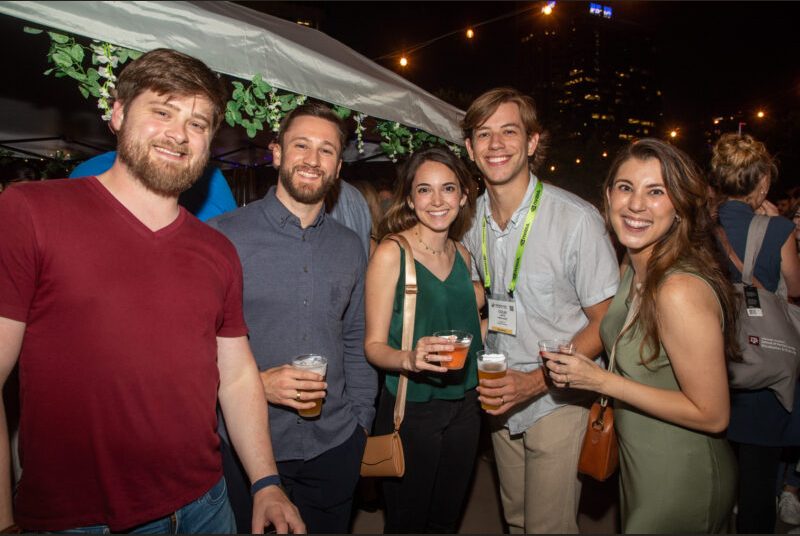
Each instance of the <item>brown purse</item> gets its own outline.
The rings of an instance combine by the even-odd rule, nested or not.
[[[619,462],[618,444],[614,427],[614,419],[613,408],[609,406],[607,397],[600,397],[592,406],[590,411],[587,430],[584,439],[579,458],[578,471],[600,481],[604,481],[612,475],[617,470]]]
[[[601,395],[591,406],[587,427],[580,454],[578,466],[578,472],[589,476],[599,481],[604,481],[616,472],[619,464],[619,456],[618,443],[614,426],[614,414],[608,398]],[[624,325],[616,339],[610,353],[608,370],[614,372],[616,346],[623,334],[627,331],[636,315],[638,302],[636,294],[633,299]],[[633,280],[630,287],[633,292]]]
[[[364,477],[403,477],[405,469],[404,454],[399,431],[404,415],[408,379],[406,373],[400,372],[394,410],[393,433],[368,437],[361,464],[360,474]],[[402,247],[405,253],[405,284],[402,343],[402,350],[410,350],[413,343],[413,336],[417,288],[413,253],[406,239],[399,235],[390,235],[386,237],[393,240]]]

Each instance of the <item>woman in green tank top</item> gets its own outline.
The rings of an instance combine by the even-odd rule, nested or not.
[[[616,364],[610,373],[583,356],[552,355],[547,365],[555,385],[595,391],[615,399],[615,425],[620,446],[620,479],[622,526],[625,533],[714,533],[726,531],[734,501],[736,468],[732,451],[723,435],[730,415],[726,362],[736,354],[735,305],[732,290],[716,259],[712,223],[706,207],[706,184],[696,167],[684,153],[660,140],[643,138],[619,153],[604,184],[606,217],[622,245],[626,246],[629,265],[623,272],[619,291],[601,324],[601,335],[608,354],[615,346]]]
[[[480,412],[475,388],[478,382],[475,353],[482,347],[476,292],[483,292],[471,283],[469,252],[457,242],[470,224],[475,198],[475,187],[463,163],[447,149],[433,148],[414,154],[402,168],[392,203],[381,226],[381,236],[397,232],[407,240],[413,251],[418,290],[414,324],[413,351],[400,351],[403,327],[404,252],[392,239],[382,240],[368,266],[366,285],[366,356],[372,364],[386,372],[375,424],[375,434],[390,433],[399,373],[408,373],[407,403],[400,433],[405,455],[406,471],[402,478],[384,480],[383,487],[386,510],[385,533],[432,532],[455,533],[457,529],[476,454],[480,424]],[[437,353],[455,349],[448,340],[431,336],[434,332],[452,329],[470,332],[473,336],[463,368],[456,370],[446,368],[448,358]]]

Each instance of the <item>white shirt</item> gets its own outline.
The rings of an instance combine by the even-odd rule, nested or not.
[[[523,255],[514,298],[517,319],[517,336],[490,332],[487,338],[487,347],[507,353],[510,368],[525,372],[533,371],[540,366],[538,343],[541,339],[572,338],[589,323],[583,308],[595,305],[615,295],[619,281],[618,262],[602,218],[595,207],[577,196],[555,186],[545,184],[537,213]],[[487,251],[491,280],[491,295],[507,297],[517,249],[537,179],[533,174],[523,199],[503,231],[491,216],[490,202],[487,191],[478,200],[475,220],[462,241],[474,258],[473,280],[484,280],[481,244],[482,222],[487,221]],[[506,424],[511,434],[523,433],[538,420],[563,405],[575,401],[581,392],[554,389],[523,404],[509,412]]]

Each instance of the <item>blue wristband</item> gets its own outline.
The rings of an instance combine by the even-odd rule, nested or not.
[[[278,474],[274,474],[261,478],[252,484],[251,489],[251,496],[253,496],[259,491],[271,485],[275,485],[280,487],[281,483],[280,477]]]

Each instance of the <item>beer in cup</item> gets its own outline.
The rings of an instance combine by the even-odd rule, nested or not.
[[[549,370],[545,365],[548,358],[544,356],[544,352],[557,353],[568,355],[573,355],[575,351],[574,343],[570,340],[566,339],[553,339],[549,340],[539,340],[538,342],[545,381],[548,385],[552,385],[552,381],[549,375]]]
[[[477,353],[477,363],[479,380],[484,379],[497,379],[505,376],[507,369],[507,362],[506,355],[501,352],[490,350],[482,350]],[[491,410],[499,408],[501,405],[491,405],[482,402],[480,407],[484,410]]]
[[[440,362],[440,366],[453,370],[462,369],[464,365],[473,336],[470,332],[455,330],[447,330],[434,333],[433,336],[446,339],[454,346],[454,350],[451,352],[438,351],[438,355],[449,355],[452,361],[444,362]]]
[[[292,366],[297,369],[313,372],[319,374],[324,381],[327,369],[327,358],[323,356],[315,354],[307,354],[293,358],[292,362]],[[298,412],[301,417],[310,418],[318,417],[321,412],[322,399],[317,399],[309,402],[314,402],[315,406],[310,409],[299,409]]]

